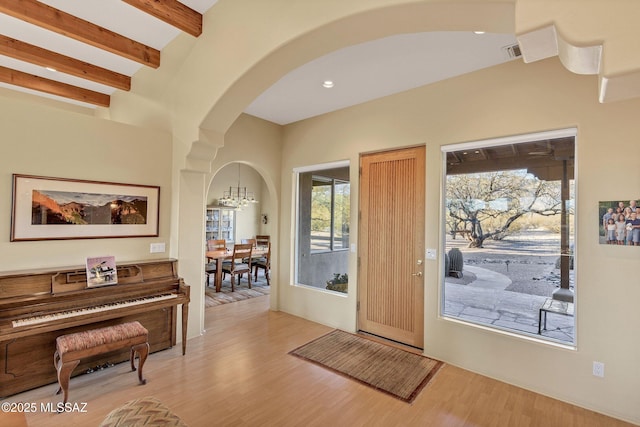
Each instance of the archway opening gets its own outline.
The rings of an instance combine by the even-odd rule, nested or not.
[[[206,261],[205,266],[205,308],[270,294],[269,272],[270,268],[270,245],[273,232],[269,220],[273,203],[267,184],[259,172],[244,162],[231,162],[220,168],[212,178],[206,195],[205,228]],[[252,256],[237,260],[232,259],[235,248],[246,244],[252,245]],[[240,274],[231,274],[230,263],[243,264],[243,269],[250,271]],[[209,255],[220,249],[224,249],[223,259],[219,260]],[[217,274],[218,267],[223,271]]]

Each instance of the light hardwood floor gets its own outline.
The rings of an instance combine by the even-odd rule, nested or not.
[[[71,380],[69,395],[70,402],[87,402],[86,413],[31,413],[26,416],[29,426],[95,426],[113,409],[132,399],[154,395],[191,426],[333,426],[561,426],[592,427],[631,426],[623,422],[451,366],[445,365],[411,405],[287,354],[290,350],[332,330],[328,327],[283,313],[268,311],[268,296],[207,309],[206,321],[207,333],[188,342],[187,355],[181,356],[179,347],[150,355],[144,368],[147,385],[138,385],[136,373],[130,372],[127,362],[94,374],[80,376]],[[61,401],[60,395],[53,396],[57,386],[54,384],[10,397],[8,402],[56,403]],[[0,425],[7,425],[0,416]]]

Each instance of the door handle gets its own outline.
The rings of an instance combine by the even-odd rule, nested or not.
[[[422,272],[415,272],[417,273],[412,273],[412,276],[416,276],[420,277],[422,276]]]

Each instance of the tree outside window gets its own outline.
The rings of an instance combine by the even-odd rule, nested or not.
[[[323,176],[314,175],[312,181],[313,182],[311,200],[311,251],[331,251],[347,248],[349,236],[350,192],[350,186],[348,182]]]
[[[336,275],[340,279],[341,285],[339,292],[347,292],[346,280],[348,276],[350,208],[350,187],[348,162],[339,162],[328,168],[316,167],[307,167],[298,172],[297,197],[296,246],[296,284],[337,291],[327,285],[336,279]]]
[[[568,130],[532,135],[529,141],[525,137],[505,138],[484,143],[461,144],[445,151],[446,163],[446,178],[444,184],[444,209],[445,243],[443,316],[572,345],[575,341],[574,294],[576,290],[574,263],[574,184],[575,130]]]

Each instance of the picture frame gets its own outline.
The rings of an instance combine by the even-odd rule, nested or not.
[[[605,201],[598,202],[599,234],[599,243],[603,244],[623,246],[640,246],[640,214],[639,199],[626,199],[622,201],[615,200]],[[610,218],[613,218],[613,223],[608,222]]]
[[[114,256],[104,256],[100,257],[88,257],[86,260],[87,288],[118,284],[117,283],[117,270]]]
[[[159,233],[159,207],[160,187],[156,186],[27,175],[13,174],[11,229],[10,241],[20,241],[141,237],[157,237]]]

